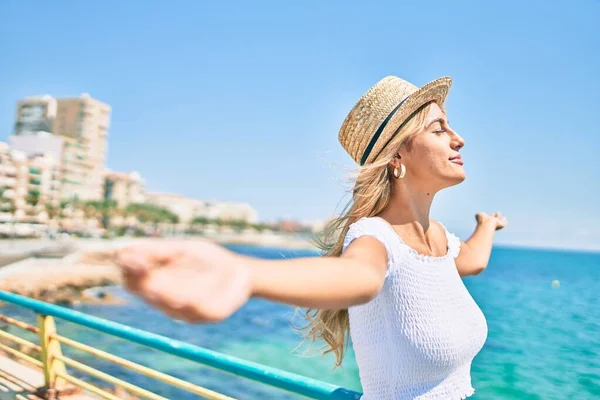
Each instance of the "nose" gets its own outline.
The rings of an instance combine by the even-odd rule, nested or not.
[[[452,141],[451,142],[451,146],[453,150],[457,151],[464,147],[465,143],[465,141],[460,135],[453,131]]]

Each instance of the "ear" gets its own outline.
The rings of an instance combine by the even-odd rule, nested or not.
[[[389,165],[393,168],[400,167],[402,157],[401,157],[400,153],[397,153],[392,160]]]

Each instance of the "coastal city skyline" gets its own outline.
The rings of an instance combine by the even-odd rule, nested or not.
[[[278,5],[258,10],[247,4],[239,4],[232,13],[225,5],[187,3],[179,9],[165,4],[142,9],[130,4],[116,9],[94,4],[42,5],[29,15],[32,25],[49,28],[54,39],[29,51],[28,43],[36,42],[36,33],[13,21],[26,11],[21,4],[2,4],[2,36],[16,39],[2,42],[3,53],[12,60],[0,66],[0,140],[6,141],[13,128],[15,102],[27,96],[48,93],[60,98],[86,92],[112,107],[111,142],[107,155],[108,166],[116,171],[139,170],[153,191],[252,204],[262,219],[290,218],[311,220],[324,219],[337,212],[347,200],[345,175],[354,165],[337,141],[337,132],[345,116],[361,94],[383,76],[394,74],[419,85],[446,74],[455,79],[446,106],[451,124],[467,140],[463,152],[467,181],[438,195],[431,216],[465,239],[472,231],[475,211],[504,212],[510,226],[497,235],[497,243],[549,247],[593,249],[600,248],[600,213],[595,202],[600,195],[595,158],[600,148],[600,139],[595,133],[594,110],[600,108],[600,83],[594,72],[600,68],[600,56],[589,49],[600,47],[594,26],[600,7],[598,2],[582,1],[574,8],[565,3],[548,6],[545,2],[489,4],[447,3],[408,4],[382,3],[371,5],[327,3],[309,10],[296,5]],[[448,25],[445,34],[422,27],[434,8]],[[423,46],[404,47],[402,32],[421,32]],[[365,18],[382,21],[366,30],[359,29]],[[398,24],[397,15],[414,15]],[[232,24],[220,24],[225,15]],[[48,25],[52,19],[65,22]]]
[[[27,188],[17,189],[17,196],[12,196],[18,182],[16,171],[21,158],[31,172],[23,177],[30,180],[25,186],[31,187],[32,179],[38,182],[36,188],[42,190],[43,199],[57,206],[61,200],[77,198],[82,201],[95,201],[114,197],[118,206],[124,207],[131,203],[150,203],[162,206],[177,214],[182,223],[188,223],[196,217],[221,218],[228,220],[242,220],[251,223],[259,223],[258,212],[248,203],[187,196],[178,192],[163,192],[149,191],[140,171],[113,171],[107,164],[107,155],[112,109],[110,105],[92,97],[88,92],[79,95],[57,98],[50,94],[26,96],[16,102],[13,129],[2,149],[5,161],[12,157],[15,165],[5,166],[11,172],[5,177],[4,170],[0,171],[0,186],[17,204],[17,220],[23,218]],[[326,220],[295,220],[285,217],[276,217],[262,222],[274,223],[283,220],[284,225],[291,222],[320,229]],[[108,194],[106,187],[107,181],[114,187]]]
[[[234,227],[263,230],[268,227],[282,232],[319,231],[324,225],[324,221],[297,221],[281,219],[274,221],[260,221],[257,211],[249,204],[187,197],[179,193],[164,193],[149,191],[139,171],[120,172],[109,169],[106,160],[111,120],[111,106],[94,98],[87,93],[76,96],[58,99],[49,94],[26,97],[17,101],[13,132],[8,138],[8,143],[0,142],[0,222],[4,222],[0,233],[11,236],[11,223],[32,224],[29,228],[46,226],[51,230],[61,229],[88,234],[108,234],[107,229],[114,233],[116,228],[149,230],[144,224],[150,221],[170,224],[167,230],[182,234],[201,225],[213,230],[220,226],[220,231],[227,231]]]

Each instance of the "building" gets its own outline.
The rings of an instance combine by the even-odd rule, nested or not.
[[[24,155],[23,159],[24,163],[21,164],[19,157],[16,164],[21,168],[26,167],[27,173],[22,175],[22,180],[19,187],[27,187],[25,199],[25,219],[43,223],[48,221],[60,208],[61,190],[61,185],[60,178],[61,174],[59,161],[49,154],[40,154],[36,155]]]
[[[187,197],[179,194],[167,193],[148,193],[146,196],[146,202],[163,207],[178,215],[181,223],[189,223],[196,217],[204,215],[205,203],[200,200]]]
[[[63,159],[63,151],[64,141],[61,137],[45,131],[38,131],[36,132],[32,132],[26,135],[11,135],[8,139],[8,143],[11,149],[25,153],[29,157],[48,155],[59,162]]]
[[[249,223],[258,223],[258,215],[256,210],[247,203],[223,202],[206,202],[205,207],[205,212],[204,216],[209,219],[218,219],[224,221],[241,221]]]
[[[79,97],[56,99],[48,95],[27,98],[18,102],[17,106],[14,136],[31,136],[43,132],[53,133],[63,139],[62,153],[60,161],[61,167],[61,198],[68,198],[76,197],[82,200],[97,200],[103,198],[104,186],[104,174],[107,150],[107,141],[111,110],[110,106],[92,98],[87,94],[83,94]]]
[[[57,112],[57,100],[49,95],[29,97],[18,102],[17,105],[15,120],[14,134],[18,136],[26,136],[40,131],[53,132],[53,125]]]
[[[254,223],[258,222],[258,216],[256,210],[246,203],[239,203],[207,201],[191,198],[179,194],[163,193],[147,193],[147,202],[165,207],[174,213],[178,215],[182,223],[190,223],[195,217],[204,218],[208,220],[235,221],[244,221],[248,223]]]
[[[297,221],[289,219],[283,219],[279,221],[277,225],[277,229],[281,232],[288,233],[296,233],[302,230],[303,230],[304,226],[302,224]]]
[[[326,227],[330,221],[330,219],[325,219],[323,220],[303,220],[299,222],[303,227],[309,230],[313,233],[318,233],[323,231]]]
[[[112,199],[116,201],[118,207],[123,208],[132,203],[141,203],[145,202],[144,184],[143,180],[138,172],[125,173],[106,170],[104,176],[104,198],[108,199]]]
[[[52,216],[54,210],[58,210],[60,203],[60,169],[59,162],[50,154],[28,154],[24,152],[12,149],[5,143],[0,143],[0,190],[2,194],[0,204],[2,215],[2,220],[13,220],[27,222],[47,222]]]
[[[17,169],[13,162],[11,153],[8,144],[0,142],[0,221],[11,221],[15,210],[15,199],[17,188]]]

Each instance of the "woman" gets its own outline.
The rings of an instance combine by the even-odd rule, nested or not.
[[[148,243],[129,247],[118,254],[119,264],[124,268],[127,288],[171,316],[191,322],[216,322],[227,318],[253,296],[308,308],[307,339],[322,338],[336,355],[337,366],[342,362],[349,333],[353,343],[365,399],[463,399],[473,394],[470,375],[471,362],[484,344],[487,334],[485,318],[463,284],[461,277],[480,273],[488,263],[495,231],[505,226],[506,220],[499,214],[476,214],[477,226],[472,236],[463,242],[429,217],[432,201],[436,192],[462,182],[466,178],[460,151],[465,142],[450,126],[442,107],[452,81],[446,76],[419,88],[397,77],[387,77],[377,83],[363,95],[344,121],[338,136],[342,146],[361,167],[354,188],[352,202],[343,215],[329,225],[325,242],[326,257],[277,260],[261,260],[239,255],[208,242]]]

